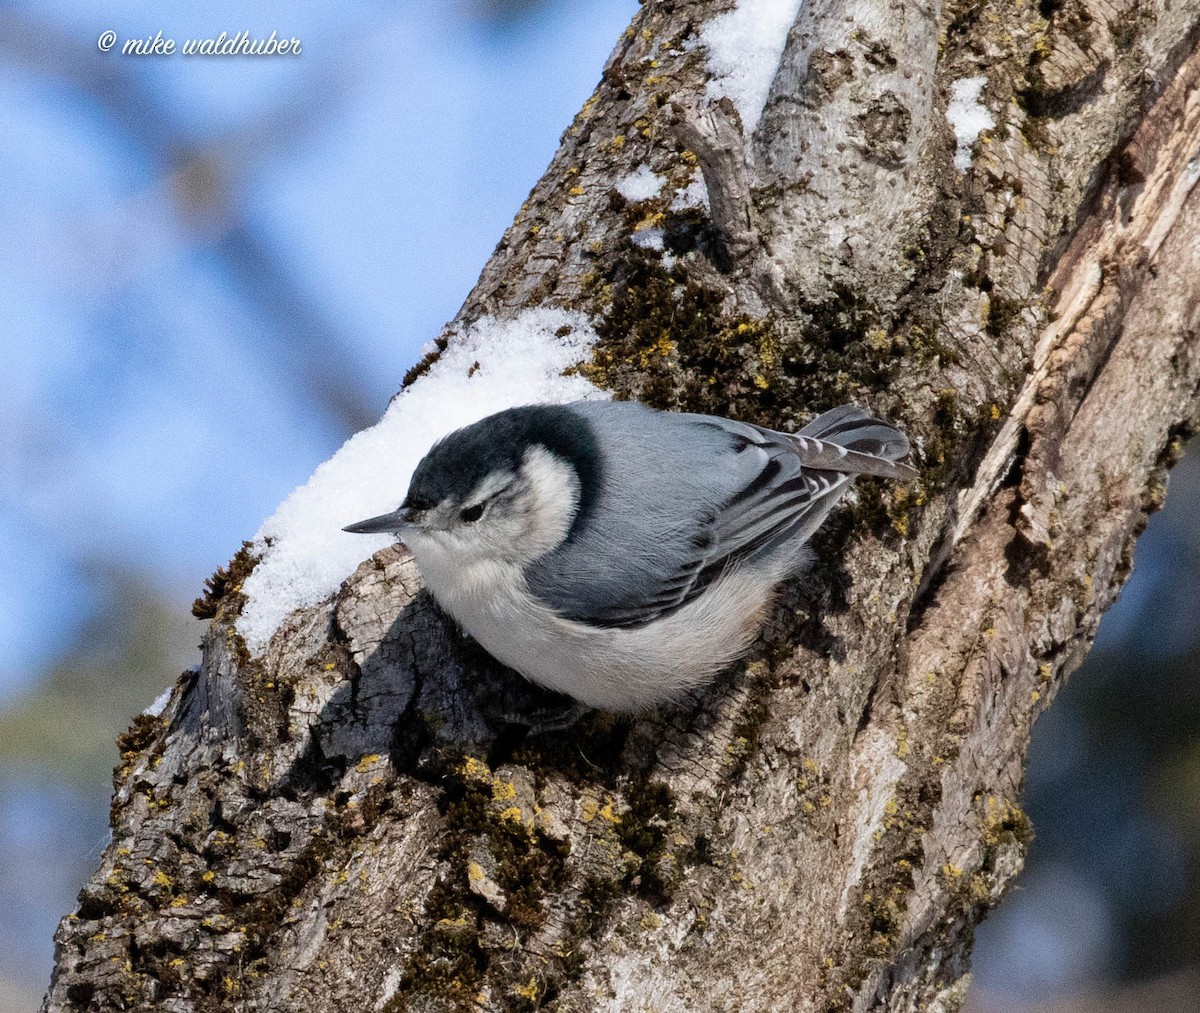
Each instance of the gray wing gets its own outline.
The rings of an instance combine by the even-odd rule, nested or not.
[[[623,601],[597,611],[586,621],[603,626],[636,627],[656,620],[693,600],[724,572],[747,559],[769,551],[795,538],[802,540],[817,527],[850,477],[846,474],[827,471],[805,471],[793,447],[756,442],[750,446],[763,453],[764,463],[756,478],[721,507],[702,517],[690,541],[690,548],[674,573],[667,574],[641,598]]]
[[[908,441],[898,430],[850,405],[824,414],[795,436],[715,417],[682,416],[702,425],[721,429],[732,441],[731,454],[757,457],[757,467],[741,471],[751,477],[724,502],[699,516],[676,569],[639,588],[637,595],[610,602],[590,601],[586,609],[568,617],[591,624],[612,627],[637,627],[651,622],[692,601],[723,573],[746,560],[764,557],[788,546],[791,557],[799,558],[799,548],[814,532],[857,474],[871,474],[903,479],[916,475],[913,469],[894,460],[908,453]]]

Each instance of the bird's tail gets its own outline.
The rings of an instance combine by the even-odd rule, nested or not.
[[[903,479],[915,478],[916,472],[910,465],[897,463],[910,453],[910,442],[904,433],[888,423],[873,417],[854,405],[847,404],[825,412],[799,431],[796,436],[816,440],[842,448],[849,453],[843,455],[836,451],[826,466],[836,470],[879,475]],[[822,466],[816,458],[823,455],[819,452],[805,465],[818,468]]]

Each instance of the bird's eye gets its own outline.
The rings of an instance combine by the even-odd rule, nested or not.
[[[460,512],[460,518],[463,522],[470,523],[474,523],[480,519],[484,511],[484,504],[480,503],[473,506],[465,508]]]

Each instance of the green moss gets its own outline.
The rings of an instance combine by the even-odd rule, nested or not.
[[[424,916],[428,927],[422,936],[416,949],[407,960],[397,993],[385,1009],[385,1013],[396,1013],[424,1009],[472,1010],[489,961],[480,941],[478,912],[461,903],[455,890],[443,878],[427,897]]]
[[[990,854],[1003,845],[1016,844],[1024,851],[1032,842],[1034,834],[1031,820],[1017,804],[1011,801],[993,796],[988,796],[983,804],[983,830],[982,843]],[[985,868],[991,868],[987,865],[985,859]]]
[[[578,788],[602,788],[612,792],[618,790],[618,783],[622,770],[622,754],[629,725],[608,713],[597,711],[585,716],[568,729],[528,738],[512,752],[511,761],[532,771],[539,787],[549,775],[556,774]]]
[[[1019,317],[1022,307],[1020,302],[1002,296],[991,290],[989,297],[985,327],[988,334],[993,337],[999,337],[1003,335],[1014,321]]]
[[[637,861],[626,877],[626,883],[641,894],[664,899],[671,895],[682,877],[687,857],[670,844],[671,833],[677,828],[674,795],[666,784],[659,781],[630,781],[626,795],[629,810],[622,813],[620,822],[616,827],[619,838],[625,849],[636,857]]]
[[[388,1007],[389,1013],[425,1009],[474,1009],[473,998],[485,982],[495,994],[506,994],[519,1002],[518,1008],[534,1008],[554,993],[561,968],[539,967],[539,987],[533,999],[527,994],[530,975],[523,962],[497,959],[483,933],[485,920],[498,922],[523,934],[536,931],[547,919],[546,897],[564,886],[569,844],[544,835],[534,819],[523,820],[508,785],[480,775],[481,761],[462,756],[446,770],[445,814],[446,824],[438,857],[445,869],[427,899],[424,923],[428,926],[406,964],[397,995]],[[471,889],[472,857],[482,847],[492,861],[487,873],[503,895],[499,912]]]
[[[116,744],[124,764],[132,763],[156,738],[163,727],[163,723],[159,718],[146,714],[134,716],[131,727],[117,736]]]
[[[1018,88],[1015,96],[1019,104],[1034,117],[1059,117],[1078,108],[1102,83],[1108,66],[1102,64],[1081,80],[1057,84],[1054,74],[1048,80],[1043,68],[1053,59],[1060,39],[1070,39],[1072,46],[1087,52],[1094,49],[1097,30],[1086,4],[1077,0],[1066,0],[1026,27],[1028,52],[1023,86]],[[1122,38],[1126,39],[1124,48],[1128,48],[1130,25],[1137,25],[1137,15],[1120,18],[1122,27],[1112,29],[1114,41],[1122,49]],[[1131,32],[1135,38],[1138,31],[1135,27]]]
[[[538,931],[566,883],[569,842],[548,837],[517,785],[478,760],[462,756],[444,767],[446,827],[439,856],[445,870],[434,887],[425,921],[433,924],[407,965],[391,1011],[469,1008],[470,998],[486,985],[493,995],[506,995],[516,1009],[543,1007],[580,968],[586,948],[582,942],[601,929],[614,901],[633,892],[657,901],[671,894],[691,856],[679,830],[674,797],[664,784],[618,777],[621,735],[607,715],[583,721],[582,736],[543,735],[521,746],[511,758],[534,774],[535,782],[565,773],[593,803],[584,811],[617,859],[608,873],[593,873],[573,906],[566,934],[554,956],[532,964],[496,950],[493,939]],[[471,889],[472,876],[485,875],[499,893],[486,899]],[[456,926],[451,939],[445,938],[448,924]],[[528,986],[536,970],[537,990]]]
[[[874,834],[872,855],[863,875],[857,901],[849,913],[844,932],[845,946],[827,957],[822,1008],[828,1010],[849,1009],[849,999],[881,963],[891,964],[905,941],[903,934],[907,901],[912,897],[917,870],[924,868],[926,832],[941,801],[941,782],[936,769],[954,750],[948,717],[955,707],[957,688],[948,677],[927,702],[933,726],[945,729],[941,741],[919,746],[910,742],[906,751],[908,768],[884,809],[884,818]],[[955,892],[972,890],[971,878],[948,864],[942,874]]]
[[[599,339],[590,362],[579,365],[580,372],[599,385],[663,409],[715,410],[735,390],[753,399],[761,388],[754,384],[753,376],[764,375],[755,355],[770,326],[743,315],[726,319],[721,312],[723,295],[699,284],[680,271],[667,272],[656,259],[638,249],[608,280],[593,279],[590,294],[597,310]]]
[[[226,1009],[230,982],[240,982],[268,970],[270,948],[298,895],[331,869],[343,868],[362,833],[386,816],[392,805],[391,785],[382,782],[365,791],[357,806],[331,807],[322,826],[306,841],[303,849],[286,863],[282,880],[271,889],[249,895],[230,890],[221,872],[238,854],[242,827],[224,817],[218,803],[206,813],[194,812],[188,817],[186,838],[171,838],[180,848],[157,849],[155,865],[143,867],[140,861],[118,851],[118,864],[102,907],[121,912],[126,922],[148,922],[180,908],[201,906],[205,914],[198,922],[201,930],[216,935],[238,932],[243,940],[228,953],[211,955],[198,968],[190,958],[191,951],[167,940],[144,947],[130,947],[126,952],[130,974],[165,985],[175,994],[186,995],[198,1010]],[[203,838],[207,843],[203,853],[187,851]],[[265,846],[286,847],[286,840]],[[96,907],[86,914],[102,914]]]
[[[667,271],[657,256],[631,245],[606,268],[589,274],[585,286],[599,335],[591,360],[574,369],[621,398],[637,399],[660,408],[722,414],[778,428],[800,428],[814,412],[861,396],[862,389],[883,389],[897,377],[904,361],[929,361],[949,355],[937,340],[935,326],[910,321],[894,329],[868,300],[839,285],[826,300],[802,302],[785,329],[772,320],[725,311],[725,293],[695,280],[678,265]],[[677,223],[668,218],[667,237]]]
[[[212,576],[206,579],[203,594],[193,602],[192,613],[198,619],[212,619],[222,610],[228,616],[238,616],[245,603],[245,597],[241,592],[242,585],[262,557],[254,554],[252,542],[244,541],[241,547],[235,554],[227,567],[219,567]]]
[[[449,342],[446,336],[442,335],[435,339],[435,347],[423,356],[421,360],[407,371],[402,380],[402,388],[410,385],[417,379],[429,371],[432,365],[437,361],[448,346]]]
[[[1030,147],[1039,152],[1045,152],[1052,148],[1054,144],[1051,132],[1050,121],[1048,117],[1030,113],[1021,123],[1020,129]]]

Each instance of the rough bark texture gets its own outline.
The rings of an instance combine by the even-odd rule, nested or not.
[[[364,562],[331,603],[293,614],[258,658],[238,638],[239,581],[253,561],[245,552],[213,583],[202,671],[182,679],[161,719],[141,718],[121,744],[110,848],[57,935],[57,967],[44,1010],[147,1008],[166,1010],[955,1010],[965,988],[972,929],[1020,869],[1030,829],[1018,803],[1029,727],[1082,655],[1131,566],[1133,543],[1195,418],[1200,369],[1200,52],[1200,7],[1174,2],[929,3],[916,0],[811,0],[801,8],[755,136],[745,137],[733,105],[706,99],[704,52],[688,42],[726,3],[647,2],[618,44],[603,77],[445,337],[469,320],[548,302],[593,313],[602,340],[584,372],[622,395],[788,427],[849,398],[901,422],[917,438],[921,480],[908,489],[867,483],[818,538],[819,566],[784,594],[753,658],[693,701],[628,723],[596,714],[564,732],[527,735],[494,717],[534,695],[459,637],[424,593],[411,560],[397,547]],[[978,141],[971,170],[957,173],[945,111],[952,81],[982,74],[995,127]],[[670,210],[671,194],[628,206],[613,183],[643,163],[680,186],[703,172],[712,212]],[[670,259],[630,241],[645,227],[663,228]]]

